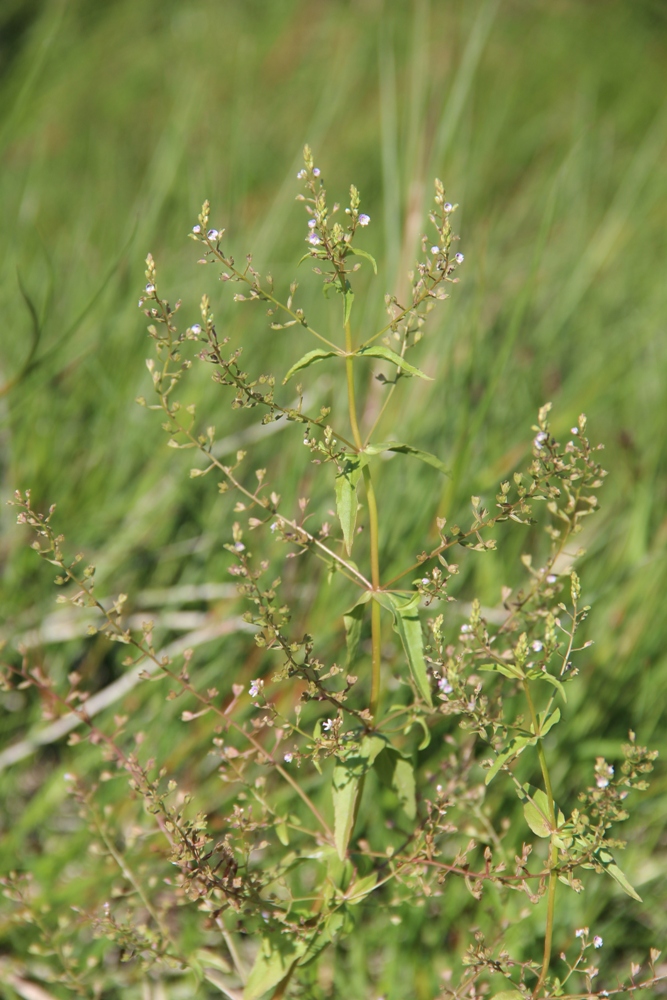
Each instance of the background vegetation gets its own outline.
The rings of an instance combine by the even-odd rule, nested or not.
[[[303,217],[294,204],[302,143],[312,144],[333,196],[355,181],[371,218],[367,244],[389,275],[390,286],[368,279],[368,322],[380,316],[385,291],[399,289],[413,257],[435,173],[460,207],[456,221],[466,259],[461,284],[439,316],[421,367],[441,374],[440,389],[404,393],[401,437],[439,454],[455,473],[445,486],[419,465],[412,474],[424,504],[407,504],[399,472],[388,462],[381,486],[385,560],[419,551],[438,511],[455,520],[473,492],[491,500],[496,483],[524,462],[535,412],[548,398],[554,402],[554,430],[563,436],[583,409],[593,438],[607,445],[603,510],[587,530],[580,574],[593,611],[586,636],[595,641],[556,738],[562,744],[561,795],[589,778],[595,754],[614,756],[630,728],[665,757],[667,533],[666,376],[667,18],[663,4],[649,0],[453,2],[158,0],[5,0],[0,9],[0,318],[0,472],[3,498],[30,485],[36,506],[58,502],[58,528],[98,566],[99,593],[128,592],[138,615],[150,608],[164,642],[238,614],[222,545],[228,539],[232,508],[209,481],[189,481],[187,460],[167,449],[159,423],[133,401],[148,391],[146,326],[136,307],[148,249],[160,263],[162,289],[178,292],[194,319],[200,292],[208,288],[217,317],[231,320],[248,366],[280,375],[309,345],[296,331],[268,335],[263,314],[234,310],[205,271],[194,267],[193,245],[185,238],[206,196],[239,255],[252,248],[260,267],[287,284],[303,244]],[[33,869],[55,911],[101,899],[100,873],[77,867],[87,836],[64,788],[72,751],[61,743],[47,746],[0,774],[0,869]],[[422,906],[350,940],[331,973],[335,996],[431,999],[458,941],[466,895],[452,892],[451,909],[436,923]],[[667,773],[661,768],[635,814],[622,866],[645,900],[640,906],[596,878],[577,904],[580,923],[605,922],[605,946],[621,962],[664,942],[667,929]],[[42,650],[57,674],[77,665],[92,689],[103,688],[123,672],[116,651],[77,632],[73,618],[54,615],[52,579],[2,507],[2,634],[12,651],[21,642]],[[211,737],[207,725],[185,729],[151,684],[127,697],[123,709],[213,811],[221,788],[197,751]],[[528,541],[518,530],[505,537],[497,557],[467,561],[457,585],[493,607]],[[199,675],[223,686],[255,676],[243,634],[235,633],[198,648]],[[48,976],[28,951],[31,940],[0,916],[0,996],[14,999],[13,975]],[[37,701],[13,691],[0,704],[2,743],[7,746],[41,723]],[[232,416],[201,374],[201,396],[220,432]],[[284,437],[301,433],[290,426],[257,445],[264,464],[280,463]],[[291,466],[294,498],[308,491],[309,455]],[[320,406],[335,390],[316,374],[303,383]],[[93,747],[77,752],[77,774],[98,767]],[[368,416],[378,407],[378,384],[363,390]],[[540,929],[527,920],[516,936],[528,946]],[[327,593],[313,609],[328,629]],[[121,995],[142,996],[138,984]]]

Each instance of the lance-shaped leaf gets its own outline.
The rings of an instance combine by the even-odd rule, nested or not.
[[[616,863],[609,851],[604,848],[597,851],[597,857],[604,867],[605,871],[615,880],[628,895],[640,902],[643,902],[640,896],[632,886],[622,871]]]
[[[348,247],[348,252],[356,256],[358,256],[368,260],[372,265],[375,274],[377,275],[377,264],[373,256],[369,253],[363,250],[352,247]]]
[[[260,947],[243,992],[243,1000],[256,1000],[281,982],[287,975],[293,966],[305,953],[308,947],[307,942],[288,938],[284,935],[277,933],[272,933],[262,937]]]
[[[531,670],[530,677],[539,680],[544,681],[552,685],[559,692],[565,703],[567,703],[567,695],[563,684],[557,677],[545,671],[540,670],[533,673]]]
[[[539,719],[540,729],[540,734],[543,738],[551,729],[555,725],[560,721],[561,716],[560,709],[556,708],[552,714],[547,718],[545,717],[546,713],[540,713]]]
[[[519,797],[524,803],[524,816],[529,827],[536,836],[543,838],[549,837],[564,826],[565,818],[561,810],[557,810],[556,817],[556,828],[552,823],[548,797],[546,792],[526,783],[516,789]]]
[[[366,454],[373,455],[388,451],[390,452],[406,454],[411,456],[435,468],[442,473],[451,477],[451,473],[440,459],[430,453],[400,442],[385,442],[367,445],[365,449]]]
[[[347,324],[350,320],[351,312],[354,299],[354,295],[348,283],[344,296],[344,324]]]
[[[289,370],[283,380],[283,384],[287,383],[291,377],[299,371],[321,361],[331,357],[335,356],[339,353],[335,351],[328,351],[321,349],[315,349],[308,352],[297,361]]]
[[[414,770],[411,760],[402,756],[400,752],[391,746],[387,746],[378,756],[373,767],[381,783],[390,788],[396,793],[401,807],[409,819],[414,819],[416,815],[416,788]]]
[[[420,597],[418,593],[407,600],[390,593],[381,591],[374,593],[373,598],[384,607],[392,613],[394,620],[394,629],[400,637],[406,655],[413,680],[419,693],[426,703],[431,707],[433,703],[423,650],[423,637],[421,621],[418,612]]]
[[[536,744],[538,737],[518,736],[512,739],[506,750],[500,753],[487,773],[484,784],[488,785],[498,773],[504,764],[515,758],[522,753],[526,746]]]
[[[398,797],[401,806],[409,819],[414,819],[416,815],[416,785],[413,764],[408,760],[399,756],[396,761],[393,777],[393,787]]]
[[[362,902],[365,896],[372,892],[377,882],[377,873],[373,873],[360,879],[352,886],[348,890],[346,894],[346,899],[349,905],[356,905]]]
[[[366,591],[359,600],[343,617],[346,632],[347,654],[347,668],[350,669],[355,659],[360,638],[363,619],[365,615],[365,604],[369,601],[371,596],[370,591]]]
[[[356,352],[356,356],[363,357],[373,357],[393,363],[405,373],[410,375],[419,377],[428,380],[433,380],[420,370],[410,364],[403,358],[389,348],[381,346],[372,345],[370,346],[361,348]]]
[[[356,809],[362,778],[386,745],[386,740],[378,735],[365,736],[359,748],[358,754],[337,761],[333,772],[332,791],[334,810],[334,840],[339,859],[345,860],[348,845],[353,829],[356,813]]]
[[[552,832],[552,828],[549,813],[548,797],[544,791],[538,789],[533,792],[531,797],[526,799],[523,810],[526,821],[532,832],[537,836],[542,838],[546,838],[550,836]]]
[[[346,458],[341,472],[336,476],[335,485],[337,514],[342,528],[345,545],[348,555],[351,554],[356,523],[358,503],[357,494],[358,482],[363,468],[368,459],[363,456],[353,455]]]

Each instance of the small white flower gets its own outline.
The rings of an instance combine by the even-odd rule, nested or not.
[[[193,226],[192,231],[193,233],[198,234],[201,232],[201,227],[199,224],[195,224],[197,225]]]
[[[435,255],[439,254],[440,250],[440,249],[437,245],[433,245],[431,248],[431,254]]]
[[[532,648],[535,652],[539,652],[542,651],[543,647],[543,643],[539,640],[535,640],[532,644]]]
[[[466,623],[461,626],[460,631],[463,633],[468,633],[472,631],[472,627],[471,625]]]
[[[438,794],[441,794],[443,790],[443,786],[440,784],[439,783],[436,787],[436,790]]]
[[[600,935],[595,935],[593,941],[594,946],[597,950],[603,946],[603,939]]]
[[[293,759],[293,754],[289,752],[288,752],[284,754],[284,761],[287,763],[291,763]]]
[[[139,299],[138,302],[138,308],[142,308],[143,304],[144,306],[144,301],[143,299]]]
[[[192,333],[198,335],[200,334],[202,329],[200,324],[196,323],[192,325],[191,329]]]
[[[587,927],[583,927],[575,930],[575,935],[577,938],[581,938],[587,935],[588,933],[588,929]]]
[[[459,252],[455,254],[455,259],[457,263],[461,264],[464,260],[464,255]]]
[[[443,208],[445,213],[450,213],[453,209],[453,205],[448,202],[444,204]]]
[[[249,693],[250,697],[254,698],[258,696],[263,686],[263,681],[260,679],[252,680],[249,689]]]
[[[278,524],[279,523],[275,522],[271,524],[270,529],[271,532],[275,532],[278,528]]]
[[[216,241],[219,237],[219,232],[215,229],[210,229],[207,233],[207,238],[212,241]]]
[[[557,580],[557,576],[554,574],[548,574],[546,578],[547,583],[552,584],[554,584]]]
[[[155,286],[150,283],[145,286],[145,290],[147,294],[152,294],[155,290]]]
[[[245,545],[241,542],[239,541],[234,544],[234,548],[237,552],[241,552],[245,550]]]
[[[445,677],[439,680],[438,685],[439,690],[444,694],[450,694],[453,690],[452,686]]]
[[[305,169],[301,169],[297,174],[297,179],[304,179],[307,175],[307,173]]]
[[[605,761],[600,761],[598,773],[596,776],[596,783],[598,788],[604,788],[608,786],[610,781],[614,774],[614,767],[603,762]]]
[[[426,586],[430,584],[431,582],[430,578],[426,577],[423,577],[421,581],[424,586]]]
[[[363,227],[367,226],[370,222],[370,217],[366,214],[360,214],[358,218],[359,225]]]
[[[321,172],[319,168],[315,167],[314,167],[312,172],[314,177],[319,177]]]
[[[310,229],[316,228],[315,227],[317,223],[317,220],[313,218],[309,219],[307,224]]]
[[[572,435],[578,435],[579,431],[578,427],[572,427],[570,430]]]
[[[322,730],[326,732],[330,731],[333,727],[334,723],[333,719],[327,719],[322,724]]]
[[[307,240],[311,245],[316,246],[322,242],[315,232],[311,232],[307,238]]]

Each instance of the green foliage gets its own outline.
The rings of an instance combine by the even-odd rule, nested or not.
[[[626,819],[624,788],[643,788],[655,755],[631,741],[620,776],[601,756],[596,765],[596,786],[580,796],[589,808],[566,817],[555,805],[544,740],[562,716],[553,699],[575,675],[576,633],[587,616],[577,572],[556,570],[567,546],[598,506],[597,494],[606,476],[587,437],[583,414],[564,448],[551,433],[548,403],[538,413],[530,468],[499,485],[493,515],[473,496],[471,525],[465,529],[437,518],[439,541],[413,564],[382,585],[373,460],[388,449],[361,439],[355,399],[353,362],[366,352],[396,365],[388,402],[408,364],[403,357],[418,341],[403,327],[401,353],[376,347],[352,349],[349,262],[358,227],[368,224],[353,186],[347,227],[330,222],[326,191],[308,146],[303,167],[311,249],[326,288],[338,284],[344,297],[343,352],[336,352],[345,365],[351,442],[333,428],[328,407],[315,418],[278,402],[271,375],[255,379],[239,367],[240,350],[225,351],[206,294],[200,302],[201,321],[178,331],[176,306],[161,296],[153,256],[146,258],[146,287],[140,301],[158,357],[146,362],[170,446],[198,451],[205,464],[191,469],[191,479],[217,473],[219,492],[236,491],[236,520],[226,546],[240,595],[254,608],[243,617],[254,631],[256,648],[279,659],[272,676],[253,679],[248,690],[255,716],[240,707],[245,685],[234,683],[228,704],[215,686],[204,691],[190,677],[191,650],[184,651],[180,668],[153,647],[153,621],[136,630],[125,619],[126,594],[106,606],[96,595],[95,566],[80,569],[82,554],[69,559],[51,524],[55,508],[44,515],[34,509],[29,491],[14,494],[19,523],[34,529],[36,551],[57,569],[62,601],[102,616],[87,631],[130,648],[124,662],[147,681],[152,676],[170,683],[169,697],[193,696],[198,710],[182,710],[181,720],[189,724],[212,714],[218,719],[213,742],[220,777],[234,788],[217,838],[207,813],[190,807],[194,794],[181,794],[168,766],[124,748],[126,717],[117,717],[112,735],[95,726],[78,671],[69,672],[66,695],[38,663],[6,664],[4,686],[35,687],[51,717],[65,716],[88,727],[91,743],[105,746],[105,759],[125,776],[168,844],[167,858],[178,873],[173,900],[194,904],[222,929],[224,973],[207,979],[232,998],[242,989],[244,1000],[283,996],[356,922],[348,912],[384,887],[391,902],[430,894],[449,875],[462,875],[474,901],[482,900],[487,882],[508,897],[521,888],[534,903],[548,897],[543,961],[512,959],[501,934],[494,948],[479,947],[473,982],[517,968],[519,986],[536,996],[560,995],[562,983],[551,975],[551,947],[558,880],[579,892],[578,868],[607,872],[630,896],[641,902],[609,850],[622,844],[609,835],[612,824]],[[214,426],[201,431],[196,406],[179,395],[192,366],[190,343],[199,361],[212,367],[214,384],[232,390],[233,408],[263,408],[263,423],[285,419],[305,425],[305,442],[316,466],[334,465],[340,539],[328,527],[306,528],[307,497],[298,501],[299,515],[289,514],[262,467],[249,478],[242,449],[231,466],[218,459]],[[523,555],[528,583],[503,593],[503,622],[489,624],[477,599],[456,638],[446,637],[442,613],[430,621],[430,644],[425,642],[420,606],[449,600],[446,587],[459,571],[445,556],[456,545],[484,554],[496,548],[487,532],[505,522],[531,525],[537,500],[546,507],[550,553],[539,570]],[[371,607],[370,696],[360,678],[316,657],[314,637],[291,632],[289,603],[279,603],[283,580],[276,573],[275,541],[288,546],[287,558],[310,553],[361,593],[343,619],[350,665],[357,655],[366,605]],[[73,788],[108,854],[145,909],[144,920],[105,904],[102,918],[91,918],[99,933],[149,970],[155,963],[206,977],[139,870],[133,871],[95,805],[95,789]],[[508,878],[501,832],[483,850],[484,870],[472,875],[468,856],[481,846],[474,837],[463,850],[456,840],[464,832],[446,816],[480,793],[474,767],[488,769],[485,784],[503,771],[510,775],[532,834],[548,843],[548,859],[536,870],[529,866],[527,847]],[[325,339],[293,305],[295,283],[285,305],[276,296],[272,279],[262,277],[249,255],[241,268],[225,247],[223,231],[210,227],[210,205],[205,201],[192,235],[204,254],[202,261],[222,268],[220,277],[245,289],[233,297],[295,316],[314,336]],[[398,333],[404,317],[425,315],[440,284],[451,281],[464,255],[450,255],[452,208],[436,180],[433,221],[441,242],[417,267],[407,306],[389,301],[390,331]],[[467,750],[468,766],[448,794],[413,769],[414,745],[405,740],[417,721],[427,738],[449,716],[474,737]],[[402,845],[353,837],[359,813],[372,774],[394,794],[410,832]],[[398,680],[412,687],[412,697],[386,704],[387,665],[383,656],[382,609],[389,612],[402,647],[407,674],[398,662]],[[362,470],[369,526],[367,553],[370,581],[351,560]],[[545,788],[520,783],[510,766],[529,747],[534,747]],[[333,827],[304,786],[310,766],[331,791]],[[234,937],[252,924],[256,946],[250,971],[239,959]],[[61,959],[64,978],[80,993],[98,989],[78,966]],[[305,817],[284,806],[277,776],[300,798]],[[10,895],[27,915],[33,911],[15,876],[5,879]],[[424,574],[407,594],[394,585],[417,568]],[[541,712],[535,707],[546,680],[553,687]],[[477,744],[494,749],[495,762],[478,758]],[[270,548],[258,558],[249,547],[251,537]],[[311,711],[323,702],[333,714],[323,720]],[[279,764],[279,744],[288,738],[295,741]],[[281,709],[280,686],[289,694],[292,712]],[[307,367],[319,351],[305,356],[291,371]],[[570,581],[568,601],[559,600],[565,579]],[[409,456],[414,449],[398,444],[393,452]],[[529,721],[516,708],[523,698]]]
[[[2,988],[12,997],[36,979],[59,997],[102,987],[111,996],[239,995],[263,963],[282,976],[287,994],[433,997],[471,978],[494,996],[515,982],[539,982],[552,850],[559,852],[550,993],[595,992],[625,979],[626,958],[665,936],[660,879],[661,779],[644,803],[625,799],[651,761],[634,742],[618,750],[629,723],[652,745],[664,745],[662,562],[664,360],[658,335],[663,303],[659,272],[663,121],[653,117],[662,52],[643,4],[630,15],[611,2],[603,23],[584,10],[391,7],[381,28],[372,11],[334,3],[324,13],[278,4],[254,22],[252,9],[126,5],[121,1],[92,18],[75,4],[35,6],[5,92],[3,197],[9,209],[1,290],[8,337],[2,342],[5,487],[33,483],[33,510],[59,499],[57,528],[92,552],[101,607],[49,609],[48,580],[21,549],[27,529],[7,530],[6,660],[32,679],[9,684],[2,719],[10,752],[30,732],[49,747],[4,774],[2,864],[10,897],[3,915]],[[186,463],[156,443],[160,428],[129,403],[143,385],[127,285],[148,242],[160,246],[160,289],[178,285],[191,322],[195,287],[215,303],[220,379],[209,383],[195,354],[210,341],[177,347],[193,364],[176,387],[196,439],[169,437],[170,445],[202,456]],[[356,233],[380,264],[325,226],[347,282],[325,301],[314,283],[288,287],[297,234],[288,218],[289,182],[272,204],[267,197],[301,134],[315,135],[309,116],[328,116],[343,143],[318,140],[339,176],[355,169],[373,222]],[[555,400],[552,440],[567,440],[568,415],[584,406],[609,448],[603,512],[570,521],[566,498],[533,496],[495,527],[483,513],[497,481],[531,483],[522,443],[532,413],[547,397]],[[443,321],[411,309],[402,317],[424,179],[440,172],[465,206],[466,274]],[[368,738],[373,647],[370,499],[357,479],[339,527],[338,476],[356,457],[371,477],[378,509],[382,599],[414,605],[406,650],[392,609],[382,608],[382,675],[376,721],[387,744],[358,782],[344,862],[336,850],[333,772]],[[252,244],[265,291],[276,289],[271,333],[248,285],[232,307],[213,266],[190,277],[189,260],[172,255],[200,190],[212,190],[241,262]],[[505,631],[502,622],[551,557],[542,527],[570,532],[583,531],[559,564],[546,618],[537,596]],[[281,375],[312,345],[313,330],[335,343],[326,364],[303,369],[304,386],[280,396]],[[350,324],[361,451],[346,425],[341,320]],[[344,67],[293,29],[306,14],[315,31],[341,39]],[[571,929],[587,922],[605,934],[603,973],[590,974],[597,946]],[[166,94],[162,66],[189,54],[177,93]],[[539,755],[543,749],[562,816],[550,816]],[[248,561],[241,599],[224,580],[245,551]],[[238,61],[214,38],[223,19],[227,36],[240,39]],[[404,378],[405,342],[412,361],[435,382]],[[576,631],[578,650],[562,677],[560,656]],[[207,912],[211,898],[237,901],[242,911]],[[124,664],[132,638],[155,650]],[[199,442],[253,495],[240,495]],[[66,713],[87,703],[98,730]],[[623,820],[629,845],[624,856],[611,826]],[[511,961],[494,936],[502,913]],[[380,294],[388,288],[389,326],[379,321]],[[392,357],[362,354],[387,337]],[[570,574],[576,560],[592,619]],[[130,775],[112,746],[145,769]],[[225,384],[235,412],[231,422],[220,403]],[[558,652],[534,657],[552,632]],[[299,65],[323,86],[302,86]],[[184,835],[167,847],[166,822]],[[382,135],[370,110],[381,99]],[[97,85],[81,86],[89,62]],[[524,679],[536,705],[527,713]],[[327,918],[313,917],[315,894]]]

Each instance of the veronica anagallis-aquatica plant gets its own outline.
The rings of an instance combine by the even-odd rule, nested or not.
[[[265,309],[272,331],[298,328],[312,336],[314,346],[283,375],[283,385],[324,365],[346,385],[347,412],[307,412],[301,386],[284,390],[274,376],[246,371],[240,349],[219,333],[206,295],[198,321],[184,327],[158,285],[155,261],[149,255],[141,301],[156,354],[148,362],[156,400],[138,402],[160,413],[171,448],[200,453],[192,477],[214,476],[219,490],[237,497],[226,549],[254,638],[258,675],[247,688],[221,670],[221,690],[199,686],[191,649],[179,663],[155,649],[152,621],[135,632],[126,623],[124,594],[110,604],[96,596],[93,567],[67,557],[51,516],[34,510],[28,493],[15,495],[20,520],[36,532],[35,549],[57,568],[62,601],[94,609],[100,620],[90,629],[128,647],[126,667],[144,664],[144,679],[166,684],[169,697],[190,700],[180,719],[189,727],[215,720],[210,744],[227,795],[216,820],[195,809],[196,789],[181,795],[177,777],[151,755],[150,732],[136,746],[121,715],[109,730],[92,722],[76,672],[64,692],[27,658],[6,670],[6,682],[37,686],[52,717],[74,712],[83,727],[71,740],[90,739],[143,803],[165,846],[152,868],[171,863],[178,875],[159,883],[143,880],[115,844],[112,818],[95,806],[95,791],[73,777],[71,784],[103,852],[112,857],[132,891],[120,894],[93,917],[96,935],[112,940],[141,965],[191,973],[234,1000],[293,995],[334,996],[317,990],[319,969],[350,932],[362,933],[359,916],[422,901],[445,907],[451,879],[463,879],[474,905],[495,891],[508,913],[516,896],[541,908],[544,937],[535,956],[513,958],[500,931],[472,930],[458,969],[433,996],[495,995],[496,1000],[631,993],[658,980],[655,950],[643,977],[634,965],[629,978],[597,991],[599,969],[591,961],[603,938],[574,927],[556,968],[552,938],[558,900],[583,890],[582,869],[610,876],[631,898],[640,899],[618,864],[613,825],[627,818],[627,792],[644,788],[655,755],[630,738],[614,766],[598,757],[591,783],[568,816],[556,802],[545,738],[559,723],[582,648],[577,633],[588,612],[573,565],[577,532],[596,510],[605,475],[580,415],[564,447],[550,431],[548,403],[538,413],[528,468],[499,485],[491,511],[476,496],[463,526],[437,518],[431,543],[398,573],[388,577],[381,560],[382,494],[378,487],[379,458],[388,453],[447,472],[441,458],[400,440],[376,441],[376,428],[391,415],[405,384],[428,377],[414,362],[430,310],[447,297],[464,259],[451,225],[455,210],[436,179],[434,204],[405,303],[388,294],[386,324],[369,336],[355,326],[355,272],[377,264],[359,241],[369,221],[352,186],[348,208],[330,206],[319,170],[306,146],[300,199],[307,214],[306,255],[339,317],[339,337],[326,336],[310,324],[293,283],[284,299],[254,267],[251,254],[238,263],[205,203],[191,237],[238,302]],[[243,450],[228,464],[216,448],[216,433],[184,396],[193,359],[206,366],[233,408],[260,411],[263,425],[279,421],[296,425],[282,465],[289,465],[289,447],[310,449],[314,468],[331,492],[337,525],[309,515],[305,498],[291,510],[265,468],[251,468]],[[459,570],[451,555],[473,558],[496,547],[490,532],[500,524],[532,525],[535,506],[542,506],[550,550],[539,566],[523,555],[524,585],[503,591],[492,621],[472,599],[464,623],[452,626],[437,606],[452,600],[447,587]],[[298,556],[297,579],[308,582],[316,558],[350,595],[338,624],[339,653],[293,622],[276,564]],[[372,426],[361,425],[354,384],[380,362],[390,374],[380,376],[384,398]],[[59,949],[66,982],[79,993],[95,991],[101,972]],[[519,831],[502,817],[506,795],[496,798],[497,815],[481,812],[490,785],[504,782],[520,802]],[[204,927],[201,948],[185,948],[178,916],[194,910]],[[396,821],[359,828],[370,795]],[[6,880],[7,892],[25,908],[29,895],[18,876]],[[532,754],[535,785],[522,779]]]

